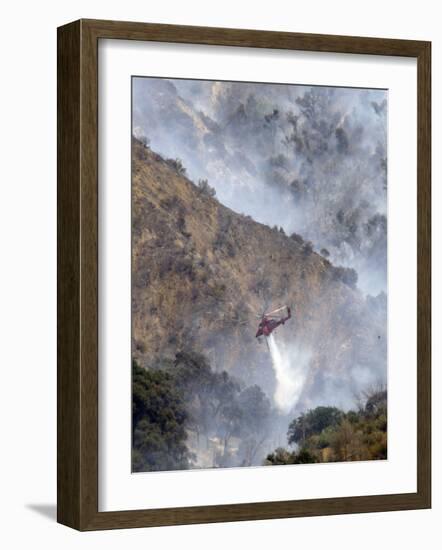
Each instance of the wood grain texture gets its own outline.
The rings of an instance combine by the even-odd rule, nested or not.
[[[417,207],[418,211],[417,260],[418,275],[417,280],[418,289],[417,308],[418,315],[417,324],[417,421],[418,473],[417,478],[418,492],[431,508],[431,43],[425,43],[418,57],[418,133],[417,156]]]
[[[76,22],[58,31],[58,79],[57,84],[58,106],[57,129],[58,134],[57,169],[57,349],[57,443],[58,447],[57,460],[57,515],[58,521],[74,527],[79,526],[79,511],[81,499],[80,488],[80,433],[79,426],[81,410],[80,391],[81,386],[79,345],[80,315],[79,293],[80,289],[80,206],[79,201],[80,161],[80,23]]]
[[[81,20],[91,33],[100,38],[199,44],[295,50],[359,54],[384,55],[398,55],[408,57],[417,57],[426,43],[422,41],[328,35],[237,29],[172,25],[114,21]]]
[[[82,20],[58,28],[58,354],[58,521],[79,530],[106,529],[323,515],[427,508],[431,506],[431,361],[430,205],[431,201],[431,96],[430,90],[431,50],[429,42],[371,38],[196,27],[108,21]],[[98,512],[98,58],[98,40],[103,38],[326,52],[416,57],[418,64],[418,384],[418,450],[417,493],[325,499],[112,512]]]

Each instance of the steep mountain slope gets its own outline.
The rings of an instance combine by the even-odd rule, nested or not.
[[[333,262],[355,268],[358,272],[360,288],[372,295],[386,289],[387,193],[387,124],[388,104],[386,90],[371,90],[230,82],[194,81],[153,78],[135,78],[133,82],[133,115],[134,135],[149,137],[153,149],[163,156],[182,159],[192,180],[208,178],[222,203],[235,211],[248,214],[261,223],[282,226],[287,233],[297,232],[316,243],[319,249],[327,249]]]
[[[248,384],[257,383],[271,396],[274,390],[275,379],[266,345],[258,345],[255,335],[257,323],[256,314],[266,306],[292,305],[294,318],[278,331],[277,338],[309,356],[307,378],[299,406],[327,403],[346,404],[354,391],[385,376],[386,346],[385,337],[386,295],[366,300],[354,285],[351,272],[335,268],[298,235],[289,237],[279,230],[256,222],[223,206],[205,188],[200,188],[185,177],[177,164],[165,160],[134,139],[132,196],[133,216],[132,274],[133,355],[141,365],[156,366],[166,359],[173,359],[177,351],[188,348],[204,353],[215,370],[226,370]]]

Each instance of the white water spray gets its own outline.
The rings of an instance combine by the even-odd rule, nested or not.
[[[285,345],[276,341],[273,332],[267,338],[273,366],[275,372],[277,384],[274,396],[275,403],[282,412],[287,413],[296,404],[299,399],[307,376],[310,354],[300,351],[296,345]]]

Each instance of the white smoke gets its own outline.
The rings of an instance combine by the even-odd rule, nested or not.
[[[384,90],[255,83],[207,81],[137,77],[133,82],[133,119],[134,133],[140,132],[149,138],[153,150],[168,158],[178,158],[184,163],[190,180],[207,179],[216,192],[219,201],[236,212],[250,215],[254,220],[267,225],[282,227],[286,234],[297,233],[314,244],[316,251],[327,250],[326,255],[333,264],[355,269],[358,273],[358,287],[372,296],[387,290],[386,266],[387,240],[387,136],[388,92]]]
[[[267,339],[268,343],[277,384],[274,396],[275,403],[282,412],[287,413],[296,405],[301,395],[308,372],[310,358],[310,354],[300,350],[298,346],[294,344],[288,345],[282,342],[277,342],[273,332]]]

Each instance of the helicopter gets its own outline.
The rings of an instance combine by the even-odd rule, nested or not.
[[[291,310],[289,306],[285,305],[274,310],[269,312],[264,312],[260,317],[260,321],[257,332],[255,336],[257,338],[264,336],[268,337],[278,326],[283,325],[291,318]],[[282,315],[275,315],[281,311],[286,310],[286,316]]]

